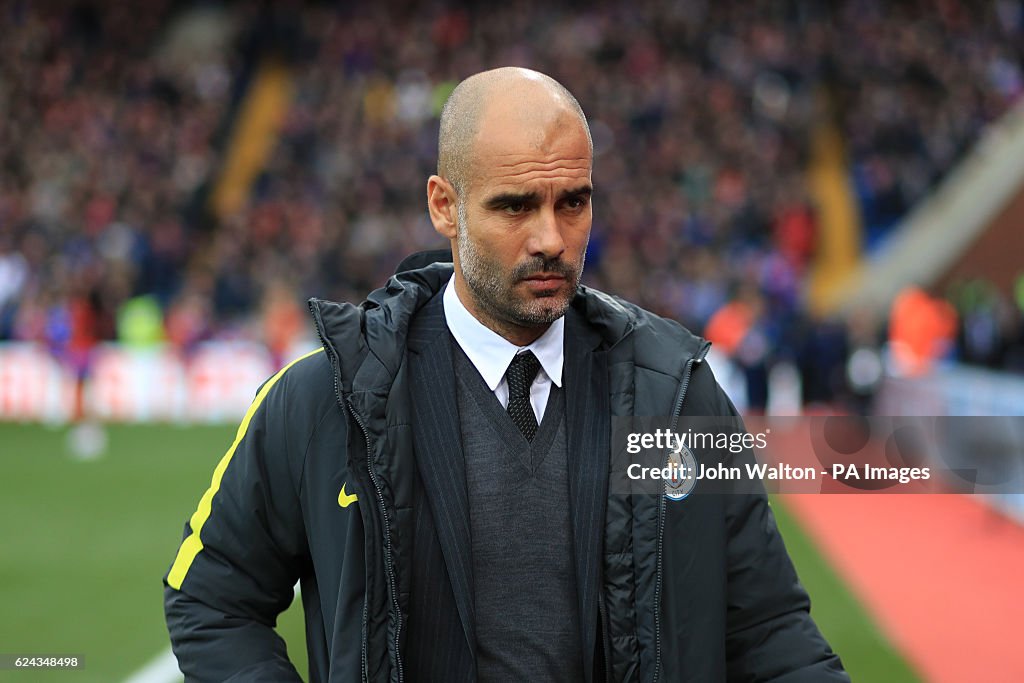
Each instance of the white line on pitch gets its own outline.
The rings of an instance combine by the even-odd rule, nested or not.
[[[173,683],[183,681],[183,677],[179,670],[177,660],[169,647],[124,681],[127,683]]]

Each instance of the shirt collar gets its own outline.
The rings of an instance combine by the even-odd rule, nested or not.
[[[539,361],[542,369],[551,381],[558,387],[562,386],[563,351],[564,347],[564,316],[557,319],[537,340],[526,346],[518,347],[484,325],[471,314],[461,301],[455,289],[453,275],[446,286],[443,296],[444,313],[449,330],[478,371],[492,392],[498,387],[512,358],[521,350],[531,350]]]

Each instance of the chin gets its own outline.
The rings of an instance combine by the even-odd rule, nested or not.
[[[529,319],[531,325],[545,325],[550,324],[564,315],[568,308],[568,301],[559,299],[553,296],[548,296],[535,300],[535,306],[525,307],[523,319]],[[544,302],[542,306],[537,306],[540,300]]]

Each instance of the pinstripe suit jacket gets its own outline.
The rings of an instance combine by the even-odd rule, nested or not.
[[[405,657],[420,680],[443,681],[473,680],[475,675],[473,583],[468,501],[455,392],[451,344],[443,310],[441,294],[437,295],[413,318],[408,341],[414,439],[418,474],[421,482],[416,499],[410,616]],[[573,530],[573,547],[565,549],[575,556],[582,639],[580,646],[589,680],[595,675],[595,665],[600,668],[598,605],[603,526],[608,470],[608,396],[604,353],[598,350],[601,338],[586,326],[575,311],[569,311],[566,326],[565,377],[570,487],[569,503]]]

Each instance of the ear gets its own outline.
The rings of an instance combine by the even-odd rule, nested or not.
[[[427,199],[429,214],[435,230],[440,234],[450,240],[455,240],[457,233],[457,211],[456,207],[457,195],[454,187],[448,180],[433,174],[428,180],[427,187]]]

